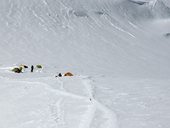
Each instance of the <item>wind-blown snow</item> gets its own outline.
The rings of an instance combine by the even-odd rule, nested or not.
[[[170,32],[169,28],[170,24],[170,2],[167,0],[71,0],[0,0],[0,76],[1,80],[0,85],[0,127],[5,128],[17,128],[21,127],[44,128],[53,128],[57,127],[66,128],[112,128],[116,127],[125,128],[168,128],[170,115],[168,93],[169,88],[170,64]],[[26,64],[28,65],[43,64],[43,72],[29,73],[29,70],[21,74],[11,74],[10,68],[20,64]],[[63,78],[59,79],[54,77],[59,72],[63,73],[68,71],[73,72],[75,76],[71,78]]]

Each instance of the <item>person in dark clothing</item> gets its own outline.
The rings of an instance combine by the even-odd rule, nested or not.
[[[60,72],[58,76],[61,77],[62,77],[62,74]]]
[[[54,77],[62,77],[62,74],[60,73],[56,76]]]
[[[33,72],[34,68],[33,64],[31,67],[31,72]]]

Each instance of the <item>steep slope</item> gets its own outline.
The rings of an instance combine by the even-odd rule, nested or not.
[[[130,18],[134,20],[132,21],[136,21],[137,19],[137,22],[141,21],[146,20],[161,19],[165,19],[170,17],[170,8],[161,0],[152,0],[148,1],[144,0],[125,0],[119,3],[118,3],[116,8],[121,8],[120,13],[124,12],[124,16],[125,14],[126,18]]]
[[[154,9],[149,7],[148,4],[140,5],[128,0],[124,1],[110,1],[112,0],[102,1],[97,0],[91,1],[87,1],[67,0],[63,1],[61,0],[57,1],[53,0],[33,0],[29,1],[25,0],[1,0],[0,3],[1,18],[0,23],[1,30],[0,31],[0,56],[2,64],[29,63],[27,64],[37,63],[41,63],[47,66],[56,66],[63,69],[66,68],[76,70],[78,72],[95,73],[109,73],[118,75],[145,76],[162,75],[166,76],[170,73],[169,64],[170,63],[169,52],[170,45],[163,35],[157,31],[152,24],[153,20],[154,14],[159,14],[159,19],[162,18],[162,14],[166,12],[166,19],[168,16],[169,8],[167,7],[161,2],[156,2]]]

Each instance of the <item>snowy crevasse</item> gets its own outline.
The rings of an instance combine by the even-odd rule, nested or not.
[[[170,45],[165,37],[157,29],[153,29],[152,22],[158,20],[165,20],[169,19],[169,15],[170,9],[163,1],[159,0],[155,2],[151,1],[142,1],[124,0],[119,1],[107,0],[108,1],[100,0],[84,0],[80,1],[76,0],[28,0],[0,0],[0,28],[1,26],[0,35],[0,56],[2,64],[7,63],[13,64],[16,63],[41,63],[45,65],[55,65],[61,68],[79,69],[79,71],[104,73],[102,72],[113,73],[119,75],[140,75],[144,76],[149,75],[160,75],[164,74],[166,77],[170,72],[168,66],[170,62],[169,51]]]

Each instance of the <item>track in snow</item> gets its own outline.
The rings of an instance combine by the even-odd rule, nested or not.
[[[59,90],[55,89],[56,92],[61,94],[62,95],[69,97],[75,98],[76,99],[89,100],[89,104],[87,105],[87,109],[85,113],[84,113],[80,123],[79,128],[91,128],[92,125],[95,117],[95,113],[98,111],[100,111],[101,112],[103,117],[101,117],[105,119],[105,120],[101,126],[101,128],[103,127],[108,128],[117,128],[117,122],[115,113],[114,113],[106,107],[96,100],[94,99],[93,92],[93,86],[91,85],[91,81],[89,77],[80,77],[81,84],[78,85],[81,90],[85,90],[86,95],[84,96],[76,94],[73,93],[66,90],[65,88],[66,88],[71,85],[69,85],[66,83],[69,82],[69,83],[74,81],[74,78],[69,80],[69,78],[67,82],[65,82],[61,80],[63,79],[58,79],[58,80],[61,85],[63,89],[64,87],[64,91]],[[76,88],[72,87],[71,88],[73,89],[69,91],[72,91]],[[82,92],[83,94],[83,91]]]
[[[49,117],[50,118],[44,119],[43,123],[47,121],[46,125],[48,128],[53,127],[68,128],[66,127],[83,128],[117,128],[117,123],[115,113],[94,99],[93,88],[91,82],[92,82],[90,78],[86,77],[73,77],[71,78],[63,78],[53,79],[53,82],[49,83],[47,83],[51,80],[45,81],[46,78],[34,79],[12,80],[10,80],[10,84],[14,84],[17,88],[27,88],[26,91],[27,92],[22,93],[25,104],[27,105],[28,103],[33,101],[26,102],[28,97],[29,100],[28,94],[31,94],[31,97],[36,98],[40,96],[38,95],[42,95],[40,100],[44,100],[43,97],[48,99],[49,97],[49,99],[54,102],[50,103],[44,102],[44,104],[43,104],[39,101],[37,101],[37,105],[39,102],[43,105],[50,104],[50,109],[46,113],[48,116],[50,112],[51,113]],[[26,121],[25,123],[21,122],[23,127],[28,125],[34,127],[34,126],[29,124],[36,124],[36,119],[31,119],[33,120]],[[36,109],[33,111],[41,111],[41,113],[45,113],[43,107],[42,111],[40,106],[40,110],[36,110]],[[49,127],[49,121],[53,121]],[[38,117],[39,113],[34,112]],[[58,85],[62,88],[56,87],[54,86]],[[26,87],[19,86],[17,85],[23,85]],[[51,96],[51,95],[57,95],[52,97]],[[35,93],[37,92],[41,93],[39,94]],[[17,107],[20,104],[16,104]],[[25,93],[26,93],[26,98],[24,94]],[[28,106],[30,105],[32,107],[31,103]],[[57,96],[57,100],[55,99]],[[20,101],[23,105],[22,101]],[[72,107],[70,110],[70,106]],[[46,106],[45,109],[46,111]],[[38,124],[41,125],[43,124]]]
[[[105,127],[110,128],[117,128],[116,117],[114,113],[106,107],[94,99],[93,92],[93,88],[91,84],[89,83],[91,83],[90,79],[86,79],[88,78],[82,80],[83,82],[84,87],[85,87],[88,93],[88,96],[91,102],[91,106],[89,107],[84,120],[80,128],[90,128],[90,126],[92,123],[93,119],[95,115],[95,111],[99,110],[99,111],[103,112],[103,115],[105,119],[107,119],[106,123],[104,125]]]

